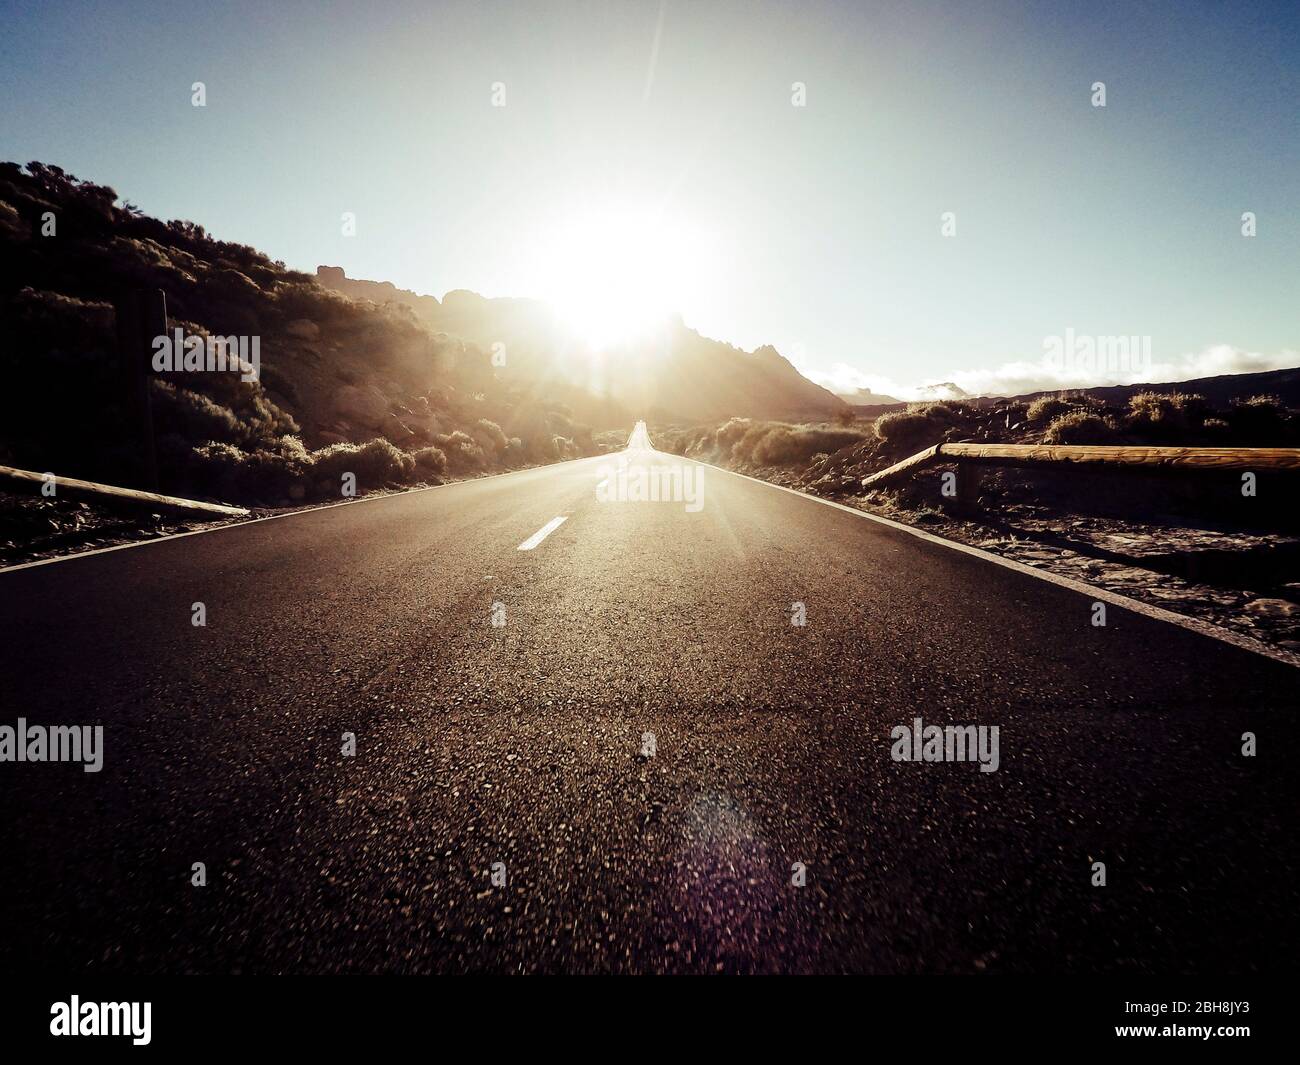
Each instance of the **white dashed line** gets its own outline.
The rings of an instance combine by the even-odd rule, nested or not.
[[[518,546],[518,550],[527,551],[535,548],[552,532],[556,529],[566,520],[566,516],[559,516],[554,518],[526,540]]]

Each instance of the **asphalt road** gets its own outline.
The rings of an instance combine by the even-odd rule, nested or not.
[[[1104,628],[1092,626],[1091,598],[715,468],[703,468],[703,505],[606,499],[623,482],[608,456],[311,512],[0,574],[0,724],[104,724],[104,770],[61,764],[0,764],[0,971],[127,972],[583,971],[1222,972],[1290,969],[1296,952],[1296,669],[1112,605]],[[926,723],[999,726],[1000,767],[893,761],[891,730],[919,715]],[[676,460],[635,450],[622,457],[630,471]],[[558,517],[566,518],[528,551],[519,547]],[[1257,733],[1257,756],[1241,756],[1243,731]],[[1092,886],[1093,862],[1106,863],[1106,887]],[[193,863],[205,863],[207,884],[191,885]],[[795,602],[806,605],[806,626],[790,624]],[[356,734],[356,756],[341,754],[345,732]],[[806,885],[792,884],[793,863],[806,866]],[[207,626],[190,624],[201,600]]]

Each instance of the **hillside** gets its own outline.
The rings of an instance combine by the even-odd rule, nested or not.
[[[151,383],[162,491],[272,506],[337,496],[342,473],[355,473],[359,490],[418,483],[594,453],[600,449],[591,431],[553,392],[495,373],[488,353],[474,343],[429,328],[421,304],[350,299],[248,246],[217,240],[192,222],[156,220],[121,202],[113,189],[78,179],[51,165],[0,163],[0,368],[7,385],[0,397],[0,463],[113,483],[130,483],[134,462],[120,397],[113,300],[136,288],[164,290],[170,326],[188,337],[254,337],[260,346],[260,377],[206,369],[161,371]]]

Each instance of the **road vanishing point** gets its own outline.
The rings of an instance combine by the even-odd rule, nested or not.
[[[227,527],[0,572],[0,724],[104,725],[102,771],[71,764],[3,763],[2,966],[11,973],[372,972],[1238,972],[1289,968],[1296,952],[1296,668],[1110,601],[1105,627],[1092,624],[1094,597],[799,494],[654,451],[640,425],[628,451]],[[890,731],[914,722],[998,727],[1001,764],[894,761]],[[702,487],[702,506],[616,498],[627,473],[673,465]],[[1256,756],[1243,757],[1243,734],[1256,735]]]

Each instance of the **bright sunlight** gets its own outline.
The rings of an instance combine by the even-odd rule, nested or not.
[[[607,206],[575,212],[544,233],[540,243],[539,288],[555,310],[564,328],[593,349],[615,347],[650,335],[682,304],[683,296],[701,284],[717,285],[712,242],[703,232],[650,207]]]

